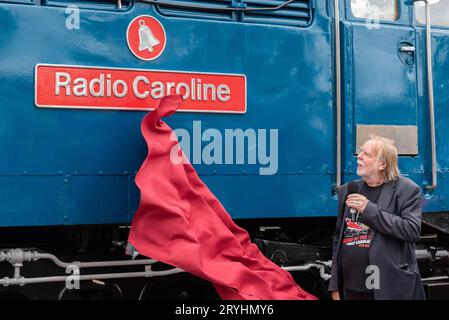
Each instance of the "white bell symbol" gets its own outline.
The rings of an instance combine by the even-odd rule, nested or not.
[[[139,23],[140,27],[139,28],[139,51],[144,51],[142,50],[148,49],[149,52],[153,52],[153,47],[160,44],[160,42],[153,34],[151,30],[148,26],[146,26],[144,21],[140,19]]]

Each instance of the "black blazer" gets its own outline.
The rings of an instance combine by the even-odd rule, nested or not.
[[[415,254],[415,243],[420,239],[422,208],[420,188],[410,179],[400,176],[396,181],[385,184],[379,197],[378,204],[369,202],[363,213],[359,216],[359,221],[371,228],[373,232],[373,237],[369,251],[370,265],[378,266],[379,274],[379,289],[374,289],[375,300],[381,300],[394,299],[421,300],[425,298]],[[338,291],[343,299],[343,291],[340,252],[344,228],[344,218],[349,217],[349,209],[345,205],[347,194],[347,184],[340,187],[339,196],[339,210],[333,240],[332,271],[332,277],[329,284],[329,291]],[[363,180],[358,180],[359,190],[362,184]]]

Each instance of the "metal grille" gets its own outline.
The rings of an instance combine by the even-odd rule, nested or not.
[[[179,17],[196,18],[200,19],[219,20],[226,20],[231,21],[235,20],[235,15],[232,11],[224,10],[231,7],[232,0],[211,0],[207,1],[175,0],[170,0],[169,3],[184,4],[187,6],[193,6],[190,8],[179,8],[163,5],[156,5],[156,6],[160,13],[166,16]]]
[[[300,1],[296,1],[281,9],[273,11],[251,11],[243,13],[243,21],[250,23],[257,23],[277,25],[281,25],[303,27],[308,26],[312,20],[312,6],[310,0],[304,0]],[[248,7],[259,8],[273,7],[278,6],[285,2],[284,0],[244,0]]]
[[[161,0],[162,3],[156,6],[160,13],[166,16],[218,20],[223,20],[247,23],[251,23],[302,27],[308,26],[312,22],[313,12],[313,0],[297,0],[280,9],[257,11],[250,9],[264,9],[278,6],[284,4],[287,0],[210,0],[206,1],[178,0]],[[161,4],[165,2],[168,3],[187,6],[182,8]],[[231,8],[247,8],[247,11],[237,11],[228,10]]]

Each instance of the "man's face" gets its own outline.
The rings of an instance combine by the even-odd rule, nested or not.
[[[357,168],[357,175],[363,178],[374,178],[380,176],[385,167],[384,163],[378,160],[375,141],[369,140],[361,147],[361,151],[358,155]]]

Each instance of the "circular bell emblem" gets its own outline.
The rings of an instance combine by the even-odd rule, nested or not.
[[[142,15],[133,19],[128,26],[127,31],[127,41],[130,51],[138,58],[142,60],[153,60],[159,57],[164,50],[166,43],[166,38],[165,31],[161,23],[156,19],[150,16]]]

